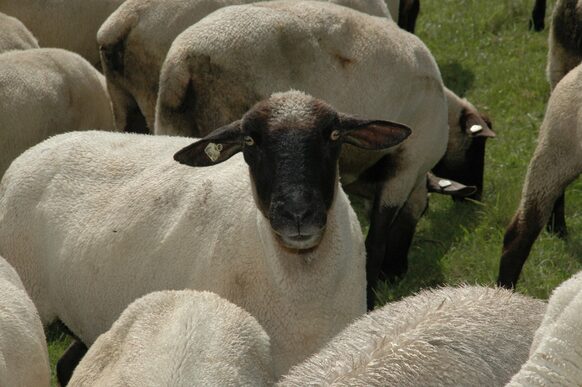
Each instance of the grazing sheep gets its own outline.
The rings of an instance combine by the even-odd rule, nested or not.
[[[578,66],[564,77],[554,90],[549,100],[545,116],[540,129],[537,146],[528,168],[519,206],[505,234],[498,278],[499,285],[509,287],[515,286],[523,266],[536,239],[550,217],[555,204],[563,194],[566,188],[582,171],[582,144],[576,140],[582,136],[582,119],[579,114],[579,108],[582,103],[582,95],[579,90],[582,86],[582,67]],[[566,234],[565,222],[564,227],[557,230],[562,236]]]
[[[97,31],[106,18],[125,0],[0,0],[0,11],[17,18],[33,33],[41,47],[53,47],[66,49],[80,54],[94,66],[100,65],[98,46],[96,40]]]
[[[13,50],[22,50],[39,47],[36,39],[28,29],[17,19],[0,12],[0,31],[3,31],[0,35],[0,53]]]
[[[180,34],[173,43],[162,68],[156,114],[156,134],[199,136],[239,116],[254,103],[276,91],[296,88],[328,101],[340,110],[359,115],[402,122],[414,129],[411,137],[402,145],[383,152],[367,153],[350,146],[345,148],[340,161],[343,186],[350,190],[356,190],[350,184],[362,185],[375,196],[367,241],[368,307],[372,309],[374,301],[373,291],[381,268],[390,279],[403,275],[407,269],[407,254],[416,225],[427,204],[426,174],[445,153],[448,134],[446,99],[440,74],[433,57],[423,43],[415,36],[400,29],[389,19],[371,16],[329,3],[302,1],[273,1],[225,8],[216,11]]]
[[[432,170],[441,178],[456,180],[466,185],[474,186],[477,188],[476,192],[468,197],[479,201],[482,197],[486,140],[496,136],[492,129],[491,121],[464,98],[462,99],[446,87],[445,94],[447,98],[448,110],[449,134],[446,154]]]
[[[42,325],[34,305],[27,293],[17,273],[4,259],[0,256],[0,386],[13,387],[50,386],[50,371],[46,341]]]
[[[68,386],[124,386],[128,387],[161,386],[267,386],[273,384],[269,337],[257,321],[247,312],[213,293],[184,290],[180,291],[165,291],[150,293],[129,305],[109,330],[97,339],[76,369]]]
[[[549,46],[547,68],[547,75],[552,91],[565,75],[582,61],[582,0],[558,0],[555,5],[552,15],[552,19],[549,36]]]
[[[54,137],[30,149],[13,162],[0,184],[0,254],[4,254],[21,274],[45,324],[59,317],[68,328],[88,346],[106,331],[130,302],[154,290],[187,288],[212,291],[249,311],[270,335],[276,377],[311,354],[365,310],[365,252],[360,225],[339,183],[337,164],[342,142],[352,144],[372,152],[398,144],[410,134],[410,128],[385,121],[368,121],[337,112],[324,102],[298,92],[276,94],[256,106],[239,119],[189,146],[190,138],[95,132],[75,132]],[[171,158],[180,149],[175,159],[198,169],[180,165]],[[238,155],[228,162],[221,163],[241,150],[245,158]]]
[[[230,5],[250,3],[256,0],[128,0],[115,11],[105,22],[98,31],[97,38],[101,52],[102,67],[106,76],[109,90],[113,100],[117,128],[124,131],[141,132],[153,132],[159,75],[164,59],[174,39],[183,31],[217,9]],[[328,0],[365,12],[378,16],[387,16],[388,12],[384,0]]]
[[[7,52],[0,55],[0,101],[0,140],[0,177],[15,158],[28,148],[53,135],[69,131],[87,129],[99,129],[110,130],[114,128],[113,114],[104,79],[88,62],[78,55],[61,49],[33,49]]]
[[[399,302],[389,304],[361,318],[349,326],[318,353],[292,369],[277,385],[284,386],[329,385],[342,386],[503,386],[526,360],[533,335],[542,318],[545,307],[543,302],[513,293],[507,290],[472,286],[424,291]]]
[[[542,31],[545,26],[545,21],[544,23],[546,8],[546,0],[535,0],[534,8],[533,9],[531,18],[529,22],[529,28],[535,31]]]
[[[582,382],[582,354],[580,350],[582,343],[582,331],[580,325],[580,316],[582,309],[582,274],[578,273],[555,290],[550,298],[547,310],[541,325],[536,332],[530,353],[530,358],[508,384],[509,387],[526,386],[567,386],[578,387]]]

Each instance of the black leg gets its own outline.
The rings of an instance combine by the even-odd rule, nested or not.
[[[88,349],[81,341],[75,340],[66,350],[65,352],[58,361],[56,367],[57,380],[62,387],[66,386],[71,378],[76,367],[86,353]]]
[[[549,221],[547,225],[547,231],[556,235],[560,238],[565,239],[567,236],[567,230],[565,218],[565,193],[563,193],[556,201],[554,204],[553,210]]]

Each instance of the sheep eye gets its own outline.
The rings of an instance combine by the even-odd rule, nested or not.
[[[254,145],[255,143],[254,139],[250,136],[246,136],[245,135],[244,140],[245,145],[250,146]]]
[[[339,130],[333,130],[330,135],[330,139],[334,141],[338,140],[340,138],[340,134]]]

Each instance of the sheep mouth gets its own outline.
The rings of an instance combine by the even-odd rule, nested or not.
[[[321,241],[324,233],[324,229],[319,230],[321,231],[311,234],[301,234],[287,235],[280,233],[275,232],[276,237],[280,244],[284,247],[291,250],[299,252],[305,252],[310,251],[317,247]]]

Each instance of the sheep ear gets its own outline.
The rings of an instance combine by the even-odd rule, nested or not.
[[[217,129],[198,141],[182,149],[174,155],[174,160],[178,161],[179,163],[195,167],[200,167],[211,166],[225,161],[242,150],[242,141],[243,139],[241,125],[241,119],[230,124]]]
[[[410,128],[402,124],[388,121],[378,120],[364,120],[353,116],[345,115],[340,115],[340,125],[342,134],[343,142],[347,143],[366,150],[379,150],[388,148],[397,145],[406,139],[412,132]]]
[[[487,117],[480,114],[476,114],[472,112],[464,112],[461,121],[462,127],[465,132],[471,137],[479,137],[492,138],[496,137],[496,133],[492,129],[491,121]]]
[[[443,179],[436,176],[431,173],[427,173],[427,184],[428,192],[432,192],[459,198],[463,198],[474,194],[478,189],[474,186],[467,186],[457,182],[453,180]]]

